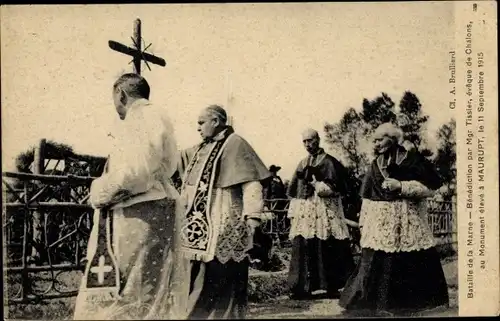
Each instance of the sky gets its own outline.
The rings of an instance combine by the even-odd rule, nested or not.
[[[324,122],[336,122],[349,107],[360,109],[363,98],[374,99],[384,91],[397,103],[406,89],[414,92],[422,102],[424,112],[430,116],[428,127],[431,140],[439,126],[453,117],[448,108],[448,51],[453,49],[454,35],[453,2],[335,3],[153,5],[21,6],[1,6],[1,41],[2,155],[3,171],[13,169],[15,155],[44,138],[72,145],[77,153],[107,156],[110,146],[110,137],[119,122],[112,103],[111,88],[114,81],[121,73],[133,71],[129,57],[108,48],[108,39],[131,45],[134,19],[142,19],[142,33],[146,44],[153,43],[148,51],[165,59],[166,67],[151,65],[151,72],[143,65],[143,74],[152,87],[151,101],[166,108],[174,123],[176,139],[180,149],[192,146],[200,140],[196,127],[197,116],[202,108],[215,103],[225,105],[234,122],[235,130],[251,144],[267,165],[276,164],[282,166],[281,177],[289,178],[300,159],[306,156],[300,134],[305,128],[313,127],[322,133]]]

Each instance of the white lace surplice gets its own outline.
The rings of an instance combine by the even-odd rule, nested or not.
[[[169,178],[173,172],[177,150],[173,127],[164,109],[151,105],[146,99],[139,99],[131,106],[125,120],[120,123],[124,130],[117,137],[108,164],[109,170],[99,178],[93,181],[90,193],[90,202],[95,207],[114,205],[114,225],[113,244],[124,287],[119,300],[98,302],[94,302],[91,292],[80,291],[76,300],[74,319],[163,319],[177,316],[174,312],[170,299],[172,290],[169,286],[175,281],[170,277],[174,266],[178,266],[179,260],[174,260],[173,253],[172,240],[175,235],[174,224],[176,207],[170,203],[179,197]],[[96,251],[98,224],[94,224],[88,247],[89,256]],[[185,280],[185,275],[180,275],[178,279]]]
[[[432,232],[427,223],[425,198],[433,193],[418,181],[409,181],[407,182],[402,182],[402,189],[401,194],[404,198],[398,200],[388,201],[375,201],[367,199],[363,199],[360,217],[360,224],[363,228],[362,230],[360,243],[361,247],[392,253],[401,251],[405,252],[423,250],[435,246],[435,241]]]
[[[127,207],[137,203],[161,199],[166,197],[175,199],[179,196],[169,179],[175,171],[175,161],[178,154],[177,146],[172,123],[164,109],[153,105],[148,100],[138,99],[130,108],[126,118],[122,122],[114,142],[114,146],[109,159],[109,171],[93,181],[90,194],[90,200],[93,205],[116,203],[114,209]]]
[[[291,199],[288,216],[292,220],[289,238],[292,239],[297,236],[301,236],[306,239],[310,239],[316,237],[322,240],[326,240],[330,237],[341,240],[350,238],[347,225],[344,221],[344,216],[342,204],[340,197],[327,197],[323,198],[316,195],[307,199]]]

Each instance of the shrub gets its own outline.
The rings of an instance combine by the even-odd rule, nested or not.
[[[288,293],[289,289],[287,282],[287,278],[288,274],[287,271],[282,271],[276,272],[261,273],[249,276],[248,289],[248,297],[249,301],[254,302],[264,302],[268,300],[277,298]]]

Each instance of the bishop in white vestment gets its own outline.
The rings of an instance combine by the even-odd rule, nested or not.
[[[108,161],[108,170],[91,184],[90,202],[96,210],[94,217],[94,224],[88,247],[88,262],[76,302],[74,319],[156,319],[175,318],[171,310],[172,301],[170,295],[171,274],[173,263],[172,251],[173,247],[176,203],[178,195],[169,178],[174,170],[177,150],[173,127],[164,107],[154,106],[147,99],[149,95],[149,87],[145,79],[135,74],[126,74],[118,79],[114,87],[115,106],[120,117],[122,127]],[[109,274],[117,277],[116,284],[108,278]],[[109,291],[114,285],[117,291]]]

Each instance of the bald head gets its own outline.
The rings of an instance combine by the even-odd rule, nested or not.
[[[304,146],[308,153],[313,155],[317,153],[318,152],[320,148],[319,143],[320,145],[320,140],[318,132],[316,130],[309,128],[302,132],[302,139]]]
[[[307,139],[310,140],[314,139],[318,139],[319,141],[319,135],[317,131],[313,129],[309,128],[302,132],[302,137],[303,141]]]

